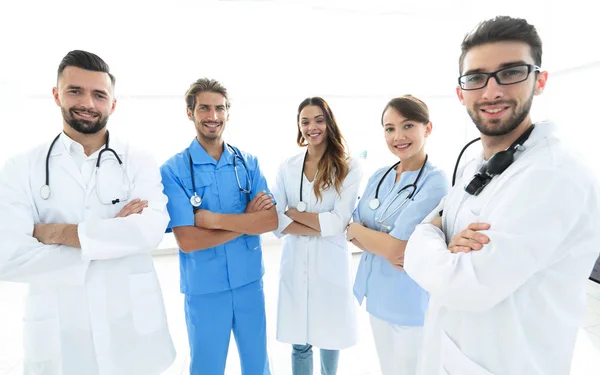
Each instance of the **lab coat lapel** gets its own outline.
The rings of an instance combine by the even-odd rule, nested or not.
[[[65,171],[80,185],[82,189],[85,189],[85,185],[81,171],[77,167],[74,160],[69,153],[63,149],[61,150],[57,150],[52,152],[50,159],[50,175],[49,173],[50,181],[50,186],[55,186],[58,184],[62,184],[62,181],[57,181],[55,177],[59,174],[53,174],[52,171],[55,168],[60,168]],[[54,146],[58,146],[61,148],[63,148],[62,144]]]

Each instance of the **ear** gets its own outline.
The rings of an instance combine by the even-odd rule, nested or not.
[[[431,121],[426,124],[425,134],[425,138],[426,138],[431,134],[433,125]]]
[[[194,116],[192,112],[189,108],[186,108],[186,111],[188,119],[192,121],[194,120]]]
[[[59,93],[57,87],[54,87],[52,90],[52,94],[56,104],[60,107],[61,105],[60,99],[59,97]]]
[[[547,81],[548,77],[548,71],[544,71],[539,73],[538,74],[535,85],[534,94],[538,95],[542,94],[546,86]]]
[[[456,89],[456,93],[458,98],[462,105],[465,105],[464,100],[463,94],[463,90],[459,87],[461,86],[457,86]]]
[[[110,112],[111,115],[114,111],[116,107],[117,101],[116,99],[113,99]]]

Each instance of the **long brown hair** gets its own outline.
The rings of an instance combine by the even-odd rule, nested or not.
[[[301,111],[308,105],[317,106],[323,111],[326,122],[327,147],[323,156],[320,160],[318,164],[314,187],[314,193],[318,200],[322,199],[321,191],[327,190],[333,186],[338,194],[340,193],[343,181],[349,173],[349,157],[346,151],[344,138],[340,131],[334,116],[329,106],[325,100],[319,97],[309,97],[300,103],[297,114],[297,123],[298,127],[297,140],[297,144],[302,147],[308,145],[301,132],[299,123]]]

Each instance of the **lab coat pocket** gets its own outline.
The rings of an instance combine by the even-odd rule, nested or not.
[[[342,287],[351,286],[350,264],[349,261],[350,257],[349,252],[345,244],[341,244],[337,241],[325,240],[320,241],[317,254],[317,267],[319,275],[325,280]]]
[[[441,361],[443,369],[449,375],[494,375],[494,374],[473,361],[465,355],[455,343],[447,334],[443,329],[441,335]]]
[[[161,291],[156,276],[154,272],[146,272],[148,273],[135,274],[129,275],[129,282],[132,314],[134,326],[137,332],[141,334],[149,334],[162,328],[166,319]]]
[[[48,319],[37,321],[24,321],[24,343],[25,360],[29,362],[38,362],[55,360],[59,358],[61,353],[60,342],[60,333],[58,319]]]

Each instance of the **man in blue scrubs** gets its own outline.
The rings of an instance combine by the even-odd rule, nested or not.
[[[193,83],[186,94],[187,116],[195,125],[197,135],[188,148],[172,157],[161,167],[162,181],[169,200],[167,207],[171,219],[168,229],[173,231],[180,250],[181,292],[185,294],[185,310],[191,356],[190,375],[224,375],[227,354],[232,329],[237,344],[243,375],[270,375],[266,346],[266,323],[262,277],[264,272],[260,239],[260,234],[277,229],[277,215],[272,198],[256,158],[224,142],[222,135],[229,116],[229,102],[226,88],[215,80],[203,78]]]

